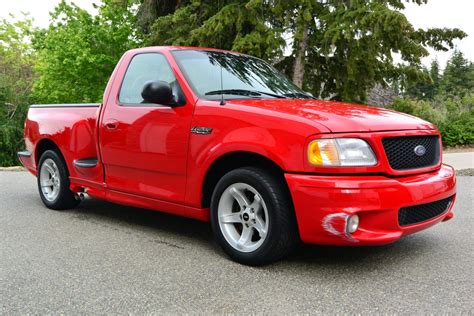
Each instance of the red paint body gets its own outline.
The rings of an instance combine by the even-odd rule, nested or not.
[[[453,169],[440,161],[438,165],[427,168],[399,171],[390,168],[381,143],[382,137],[412,135],[440,135],[435,126],[418,118],[388,110],[345,103],[297,99],[264,99],[230,100],[222,107],[219,102],[199,99],[189,86],[170,52],[181,47],[152,47],[129,51],[124,54],[113,73],[105,91],[102,105],[94,107],[30,108],[25,126],[26,149],[32,153],[31,157],[19,157],[29,171],[36,175],[39,143],[45,140],[53,142],[61,151],[70,172],[71,189],[76,192],[86,192],[91,196],[122,204],[148,208],[208,221],[210,211],[202,205],[203,185],[206,174],[217,159],[229,153],[242,152],[257,154],[275,163],[284,173],[294,204],[301,240],[310,243],[341,245],[367,245],[393,242],[404,235],[415,232],[452,217],[451,209],[436,218],[402,228],[397,223],[398,208],[436,201],[455,194],[455,175]],[[118,105],[118,96],[124,74],[133,55],[145,52],[160,52],[166,57],[186,97],[186,105],[174,108],[160,105],[127,107]],[[369,167],[313,167],[306,160],[306,147],[311,140],[323,137],[353,137],[365,139],[372,147],[378,160],[377,165]],[[360,228],[350,239],[328,232],[323,225],[326,216],[339,213],[360,215]],[[73,161],[89,157],[99,158],[95,168],[76,168]],[[213,127],[213,132],[207,136],[189,132],[193,126]]]

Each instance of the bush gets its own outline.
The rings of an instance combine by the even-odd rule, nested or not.
[[[18,160],[16,156],[17,151],[24,149],[23,132],[23,125],[30,101],[31,88],[34,77],[33,67],[35,59],[35,55],[29,45],[28,30],[31,30],[31,20],[18,21],[13,23],[0,19],[0,166],[7,166],[18,165]]]
[[[442,122],[444,117],[444,113],[440,110],[435,109],[432,104],[428,101],[421,100],[407,99],[396,99],[394,103],[389,107],[394,110],[412,115],[423,119],[437,125]]]
[[[474,93],[463,97],[449,100],[446,103],[446,109],[447,113],[446,118],[440,125],[440,129],[442,133],[444,144],[448,146],[465,145],[474,144]]]
[[[432,101],[409,99],[397,99],[389,108],[412,115],[419,117],[436,125],[439,129],[442,137],[443,143],[446,146],[467,145],[474,144],[474,94],[470,94],[463,97],[454,97],[438,96]]]
[[[474,144],[474,114],[472,110],[471,112],[467,113],[463,113],[454,118],[447,120],[440,129],[442,136],[444,145],[448,146],[463,145]]]

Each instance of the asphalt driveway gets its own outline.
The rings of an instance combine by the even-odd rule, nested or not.
[[[287,260],[261,268],[246,267],[229,261],[213,241],[210,228],[207,224],[135,208],[119,206],[95,200],[85,200],[77,210],[61,212],[48,210],[42,204],[36,190],[35,178],[26,172],[0,172],[0,314],[91,313],[201,313],[205,312],[330,313],[474,313],[474,204],[474,177],[459,177],[454,219],[404,239],[394,244],[381,247],[347,248],[304,246]]]

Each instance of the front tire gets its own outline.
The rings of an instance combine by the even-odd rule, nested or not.
[[[282,179],[260,168],[246,167],[233,170],[223,176],[217,184],[211,199],[211,222],[214,234],[218,242],[226,253],[234,260],[240,263],[250,265],[262,265],[276,261],[288,255],[294,248],[298,240],[297,227],[290,195]]]
[[[67,168],[62,158],[58,154],[58,153],[52,150],[47,150],[41,155],[38,166],[37,183],[40,196],[43,202],[48,208],[56,210],[61,210],[73,208],[78,205],[80,201],[76,199],[73,192],[69,188],[70,183]]]

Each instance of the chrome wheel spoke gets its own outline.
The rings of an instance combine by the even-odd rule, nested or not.
[[[47,180],[42,182],[42,187],[48,187],[53,186],[53,180],[51,179]]]
[[[53,167],[54,166],[52,166],[47,163],[45,163],[45,168],[47,169],[51,176],[54,176],[55,175],[55,171]]]
[[[220,222],[223,223],[239,223],[241,222],[240,213],[230,213],[232,214],[223,215],[219,217]]]
[[[238,203],[242,210],[244,208],[250,204],[247,198],[241,190],[235,187],[232,187],[229,191],[230,193],[233,197]]]
[[[61,185],[59,175],[59,171],[57,166],[55,162],[51,158],[47,158],[42,164],[40,168],[39,175],[38,174],[42,193],[45,199],[51,202],[55,200],[58,197]]]
[[[244,226],[243,231],[242,229],[242,234],[239,239],[237,243],[238,248],[242,248],[248,243],[251,241],[253,231],[252,228]]]
[[[254,197],[254,200],[250,206],[250,207],[255,213],[259,212],[262,206],[261,202],[261,198],[257,193]]]
[[[265,226],[265,224],[262,218],[258,216],[256,216],[255,221],[256,221],[254,225],[253,226],[258,233],[260,237],[261,238],[265,238],[267,233]]]

